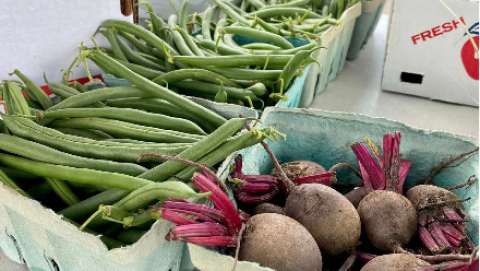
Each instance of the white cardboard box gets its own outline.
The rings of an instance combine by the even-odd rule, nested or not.
[[[12,78],[8,74],[16,68],[19,69],[38,84],[43,83],[43,72],[47,74],[49,80],[54,81],[60,80],[62,75],[61,69],[66,69],[78,53],[79,44],[83,41],[89,41],[97,28],[103,20],[112,18],[132,21],[132,16],[126,17],[121,14],[120,0],[73,0],[63,1],[41,0],[2,0],[0,7],[0,32],[2,39],[0,43],[0,79],[7,79]],[[83,75],[81,69],[71,77],[76,78]],[[97,71],[93,68],[93,72]]]
[[[478,106],[479,91],[478,70],[478,14],[479,2],[464,0],[396,0],[393,4],[393,9],[390,22],[382,86],[383,90],[391,91],[426,97],[437,100],[469,105]],[[442,2],[446,4],[456,15],[452,14]]]

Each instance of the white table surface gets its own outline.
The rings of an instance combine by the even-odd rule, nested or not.
[[[390,92],[381,91],[381,81],[388,24],[388,12],[389,8],[387,4],[375,32],[356,60],[347,62],[344,69],[339,75],[335,81],[329,83],[326,90],[315,99],[311,107],[321,109],[335,111],[351,112],[396,120],[417,128],[447,131],[453,133],[471,137],[478,141],[479,127],[479,110],[475,107],[465,106],[430,100],[429,99]]]

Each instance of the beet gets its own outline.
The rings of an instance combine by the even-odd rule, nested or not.
[[[321,252],[311,234],[298,222],[286,216],[272,213],[265,213],[253,216],[247,222],[241,243],[239,257],[240,260],[255,262],[278,271],[296,271],[301,270],[318,271],[322,271],[322,259]]]
[[[429,266],[430,264],[422,260],[418,259],[414,256],[409,254],[388,254],[386,255],[378,256],[368,262],[360,271],[413,271],[419,268]]]
[[[285,212],[283,208],[277,205],[269,203],[262,203],[258,205],[257,205],[254,210],[254,214],[269,213],[275,213],[285,215]]]
[[[364,187],[357,187],[352,190],[348,192],[345,196],[355,207],[358,207],[358,205],[363,198],[367,195],[369,191]]]
[[[289,179],[294,180],[300,177],[315,175],[326,172],[325,168],[319,164],[312,161],[304,160],[297,160],[293,161],[280,165]],[[279,177],[280,175],[277,169],[273,169],[272,175]]]
[[[417,216],[415,208],[409,200],[402,195],[392,191],[376,190],[365,196],[359,204],[358,211],[367,236],[373,246],[384,251],[392,252],[402,247],[408,243],[416,231]]]
[[[433,254],[446,252],[457,253],[471,253],[473,246],[466,233],[465,228],[465,216],[463,211],[463,207],[458,197],[452,192],[446,189],[432,185],[418,185],[408,190],[406,194],[408,198],[416,208],[418,213],[418,228],[419,236],[424,246]]]
[[[354,206],[341,194],[335,190],[327,186],[320,184],[303,184],[292,190],[287,199],[285,207],[285,211],[287,215],[295,219],[305,226],[314,237],[318,245],[323,252],[332,255],[337,255],[355,248],[359,240],[361,231],[361,225],[359,216]]]

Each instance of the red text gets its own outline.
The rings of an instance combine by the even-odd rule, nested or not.
[[[454,20],[446,22],[440,25],[435,26],[430,29],[411,36],[411,39],[414,45],[417,45],[420,41],[424,42],[428,40],[428,39],[432,39],[439,36],[457,29],[458,28],[460,24],[465,24],[464,18],[460,16],[459,20]]]

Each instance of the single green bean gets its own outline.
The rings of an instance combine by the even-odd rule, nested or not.
[[[87,56],[100,66],[104,66],[105,65],[115,69],[119,73],[123,75],[122,77],[126,79],[146,92],[159,98],[162,98],[184,110],[192,114],[197,115],[207,122],[208,122],[217,127],[225,123],[226,119],[213,111],[202,106],[157,84],[131,71],[121,64],[99,50],[91,50]]]
[[[152,26],[152,32],[154,33],[160,38],[164,40],[166,37],[166,31],[165,33],[166,28],[166,24],[163,19],[156,14],[151,3],[147,2],[142,2],[145,6],[151,22]]]
[[[290,1],[285,3],[277,4],[266,7],[267,9],[271,8],[290,7],[303,7],[311,3],[313,1],[311,0],[293,0],[295,1]]]
[[[194,54],[194,55],[201,56],[205,56],[205,54],[203,52],[197,45],[193,39],[193,37],[185,30],[177,26],[176,31],[180,33],[182,37],[185,41],[188,46]]]
[[[178,23],[181,28],[186,29],[187,29],[188,15],[188,0],[183,0],[178,12]]]
[[[200,159],[202,156],[216,148],[241,129],[246,126],[246,119],[236,118],[232,118],[209,135],[203,139],[193,144],[192,147],[178,154],[178,157],[183,159],[194,160]],[[166,180],[186,167],[186,165],[177,161],[167,161],[155,167],[140,175],[138,177],[156,181],[157,182]]]
[[[85,129],[62,128],[61,128],[57,128],[55,129],[63,133],[76,136],[83,137],[96,140],[103,140],[108,139],[113,137],[111,136],[106,133],[102,131],[97,130]]]
[[[127,44],[117,36],[113,36],[116,41],[119,47],[126,57],[126,58],[127,59],[123,61],[129,61],[136,64],[141,65],[145,67],[153,69],[160,70],[164,67],[151,59],[145,58],[141,53],[133,51]]]
[[[158,84],[168,84],[177,82],[189,79],[214,83],[227,86],[235,87],[239,87],[239,85],[231,80],[217,73],[208,70],[202,69],[180,69],[173,71],[169,72],[155,78],[152,81]]]
[[[6,107],[6,113],[13,115],[17,114],[21,115],[32,116],[30,108],[26,99],[22,93],[22,89],[17,83],[10,81],[5,81],[3,85],[3,93],[2,98],[5,103]]]
[[[264,50],[280,50],[281,48],[277,46],[270,44],[266,43],[254,42],[256,43],[251,43],[243,45],[242,46],[243,48],[251,50],[259,50],[257,49]]]
[[[222,0],[212,0],[223,12],[231,18],[245,25],[249,25],[249,23],[247,19],[238,13]]]
[[[55,95],[59,96],[63,99],[79,94],[80,94],[80,92],[74,88],[72,88],[63,84],[55,83],[50,83],[48,84],[50,88]]]
[[[152,183],[153,182],[147,180],[122,174],[95,170],[82,168],[75,168],[67,166],[57,165],[34,161],[6,154],[0,153],[0,162],[8,166],[28,172],[39,176],[60,179],[70,182],[87,185],[106,188],[117,188],[132,191],[136,189]]]
[[[246,27],[236,26],[229,26],[224,28],[225,33],[227,33],[252,38],[256,40],[263,41],[275,45],[284,49],[293,49],[294,47],[290,42],[281,36],[276,34]]]
[[[88,117],[100,117],[125,121],[142,125],[154,127],[169,130],[199,134],[205,134],[205,132],[197,125],[193,122],[185,119],[172,117],[160,114],[149,113],[141,110],[125,108],[106,107],[102,108],[67,108],[50,111],[45,111],[41,117],[49,120],[54,119]]]
[[[132,45],[139,51],[143,53],[150,54],[150,55],[153,54],[153,49],[150,47],[145,43],[139,39],[135,37],[135,36],[125,32],[120,31],[120,32],[116,33],[126,40]]]
[[[51,111],[59,109],[67,108],[82,107],[94,104],[94,103],[111,99],[119,98],[136,97],[147,97],[152,96],[137,88],[126,86],[120,86],[118,87],[110,87],[97,89],[70,97],[57,104],[53,106],[49,109]]]
[[[118,60],[118,61],[129,69],[136,73],[140,74],[140,75],[149,79],[152,79],[158,76],[162,75],[166,69],[163,65],[161,70],[157,70],[149,68],[146,67],[138,64],[127,62]]]
[[[209,57],[187,56],[175,56],[173,61],[177,62],[198,67],[203,67],[207,66],[219,68],[226,67],[258,66],[263,67],[265,66],[270,67],[284,67],[291,58],[291,55],[246,55],[236,56],[217,56]]]
[[[223,44],[218,44],[218,45],[213,41],[203,39],[199,39],[198,36],[196,41],[199,46],[206,49],[210,50],[214,52],[217,52],[222,55],[244,55],[245,53],[239,50],[226,46]]]
[[[54,127],[84,129],[93,129],[103,131],[116,137],[128,138],[163,143],[190,143],[195,142],[204,138],[201,135],[191,134],[169,130],[167,130],[130,123],[128,122],[110,119],[91,117],[85,118],[60,119],[53,121],[49,126]]]
[[[112,204],[116,202],[124,197],[130,193],[126,190],[118,189],[109,189],[79,202],[64,209],[58,213],[70,219],[78,221],[85,218],[96,210],[101,205],[106,204],[104,205]]]
[[[257,70],[251,69],[229,68],[221,69],[219,68],[208,68],[208,69],[223,75],[230,79],[243,80],[277,80],[283,70]]]
[[[114,162],[113,161],[87,158],[59,151],[50,147],[14,136],[4,134],[0,134],[0,150],[30,159],[42,162],[61,165],[83,168],[122,173],[127,175],[136,176],[146,171],[144,167],[135,164]]]
[[[59,180],[52,178],[45,178],[47,183],[48,183],[54,192],[68,205],[72,205],[78,203],[79,201],[78,197],[77,197],[66,183],[60,180]]]
[[[307,9],[291,7],[274,7],[270,8],[265,8],[248,14],[251,16],[257,16],[263,19],[265,19],[275,17],[294,17],[298,16],[306,18],[321,18],[322,16],[311,11]]]
[[[27,91],[29,95],[35,99],[42,107],[44,109],[51,107],[53,103],[43,90],[38,86],[31,80],[17,69],[16,68],[13,72],[26,86]]]
[[[176,47],[182,55],[186,55],[193,56],[195,55],[189,47],[186,42],[183,38],[181,34],[176,30],[177,28],[177,23],[176,25],[177,19],[177,15],[173,14],[169,16],[168,21],[168,25],[173,39]]]
[[[245,0],[247,1],[258,10],[261,9],[265,8],[266,6],[266,4],[261,0]]]
[[[225,91],[229,97],[236,99],[240,99],[248,102],[248,99],[255,100],[258,98],[252,91],[241,88],[238,88],[226,86],[223,86],[215,84],[197,81],[182,81],[180,82],[171,83],[171,86],[179,90],[179,92],[184,92],[188,94],[195,94],[216,95],[220,91]]]
[[[107,29],[100,30],[100,32],[108,41],[110,43],[111,49],[115,58],[125,61],[129,61],[128,60],[124,52],[121,48],[119,44],[119,41],[116,34],[114,29],[110,28],[105,28]]]
[[[28,197],[28,194],[13,181],[4,171],[0,169],[0,183],[12,189],[22,195]]]
[[[214,8],[210,6],[205,11],[202,22],[202,30],[201,28],[203,38],[206,40],[208,40],[212,41],[211,24],[212,19],[213,15]]]
[[[298,69],[303,65],[314,62],[314,60],[311,55],[314,51],[320,48],[315,48],[310,50],[303,50],[298,52],[294,56],[285,67],[285,68],[279,78],[279,83],[277,89],[279,93],[283,93],[289,86],[289,85],[297,73]]]

